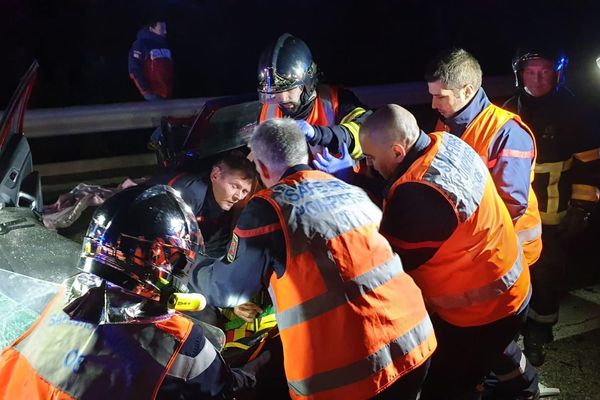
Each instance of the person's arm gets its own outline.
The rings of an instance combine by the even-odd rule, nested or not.
[[[144,62],[146,55],[142,43],[137,39],[133,44],[129,52],[128,61],[128,69],[130,77],[138,89],[141,95],[145,98],[152,95],[151,86],[144,76],[143,71]]]
[[[234,231],[227,255],[222,259],[216,261],[211,265],[197,269],[193,272],[190,287],[191,291],[203,294],[207,300],[208,304],[219,307],[233,307],[248,302],[262,287],[267,285],[271,273],[275,272],[278,276],[282,276],[285,266],[285,241],[279,220],[275,211],[269,203],[263,199],[254,197],[248,204],[242,212]]]
[[[268,359],[268,354],[262,356],[254,362],[249,363],[241,368],[230,369],[221,356],[210,342],[206,338],[200,325],[195,324],[185,342],[172,363],[159,390],[159,398],[196,399],[219,399],[232,398],[232,392],[253,388],[256,384],[256,375],[259,369]]]
[[[574,130],[573,135],[573,155],[571,203],[576,203],[585,204],[585,207],[591,209],[599,201],[600,193],[600,133],[598,130],[598,118],[594,116],[586,116],[584,113],[579,119],[579,128]]]
[[[359,101],[355,94],[346,89],[339,89],[338,94],[338,109],[335,126],[313,126],[314,130],[314,137],[308,142],[312,145],[321,145],[326,147],[332,152],[336,154],[340,154],[342,142],[347,145],[353,159],[359,159],[362,155],[362,150],[359,140],[359,130],[362,123],[371,112]]]
[[[533,168],[534,146],[531,136],[515,121],[510,120],[503,126],[494,139],[490,148],[488,156],[488,167],[497,190],[508,210],[514,223],[520,216],[524,214],[528,206],[531,173]]]
[[[433,257],[438,250],[454,232],[458,225],[458,218],[450,204],[445,198],[443,194],[433,187],[419,182],[410,182],[399,185],[391,198],[387,203],[380,229],[381,233],[388,239],[394,251],[400,255],[404,269],[408,271],[413,270],[424,264]]]

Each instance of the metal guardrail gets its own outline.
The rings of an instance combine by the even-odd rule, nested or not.
[[[80,106],[46,109],[34,109],[26,111],[25,128],[26,136],[31,138],[48,137],[63,135],[72,135],[96,132],[119,131],[125,130],[157,127],[160,123],[161,116],[190,116],[199,112],[206,102],[215,98],[192,98],[149,102],[121,103],[105,105]],[[430,103],[430,97],[425,81],[394,84],[353,87],[349,88],[360,98],[362,102],[371,107],[378,107],[385,104],[394,103],[402,105],[416,105]],[[485,77],[483,85],[490,97],[500,97],[510,95],[514,89],[513,77],[508,76]]]
[[[154,102],[122,103],[106,105],[80,106],[50,109],[35,109],[27,111],[25,121],[26,137],[37,138],[100,132],[121,131],[157,127],[160,123],[161,117],[166,116],[182,117],[197,114],[206,102],[215,98],[195,98],[158,101]],[[425,81],[394,84],[350,87],[362,102],[371,107],[375,108],[385,104],[394,103],[407,106],[425,104],[431,101]],[[122,156],[88,160],[63,162],[34,165],[42,177],[53,177],[101,171],[149,166],[155,164],[154,154],[143,154],[134,156]],[[490,98],[507,97],[514,92],[513,76],[494,76],[484,78],[483,86]]]

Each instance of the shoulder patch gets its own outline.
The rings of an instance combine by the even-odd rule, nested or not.
[[[141,52],[136,50],[135,49],[132,53],[133,58],[136,58],[137,59],[141,58]]]
[[[237,253],[238,246],[239,242],[239,240],[238,236],[234,233],[232,236],[231,242],[226,256],[227,260],[231,263],[235,260]]]

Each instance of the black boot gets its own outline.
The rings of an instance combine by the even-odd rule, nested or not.
[[[524,352],[527,358],[533,366],[538,367],[544,364],[546,354],[545,345],[553,340],[552,329],[552,325],[548,324],[542,324],[531,320],[527,320],[526,326],[523,332],[524,344]]]

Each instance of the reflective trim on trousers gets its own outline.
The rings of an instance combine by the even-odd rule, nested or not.
[[[472,289],[460,294],[453,295],[449,295],[427,298],[428,302],[438,307],[450,309],[455,308],[462,308],[487,301],[495,298],[503,294],[511,288],[520,277],[522,270],[522,252],[518,258],[509,271],[508,271],[501,277],[487,285],[479,288]]]
[[[168,375],[186,380],[192,379],[203,373],[212,363],[215,359],[217,355],[216,351],[212,344],[206,339],[202,350],[194,357],[187,356],[182,354],[177,354],[168,372]]]
[[[408,332],[384,346],[375,352],[356,362],[349,365],[324,372],[319,373],[302,380],[288,381],[288,385],[297,395],[304,396],[309,396],[321,391],[330,390],[354,383],[367,378],[389,366],[393,361],[408,354],[424,342],[433,331],[433,327],[427,315],[421,322]]]
[[[394,255],[390,260],[353,279],[337,284],[333,282],[327,282],[330,275],[321,271],[323,277],[326,282],[328,290],[322,294],[295,306],[283,311],[278,311],[276,318],[280,331],[304,322],[332,310],[368,293],[387,283],[403,272],[402,266],[398,256]],[[339,280],[339,272],[337,276]]]
[[[517,232],[517,235],[521,244],[534,240],[541,237],[542,233],[542,228],[541,224],[538,224],[534,226],[525,230],[524,230]]]
[[[497,374],[496,372],[496,377],[497,377],[499,381],[504,382],[517,378],[521,376],[525,373],[526,366],[527,364],[527,360],[524,354],[522,352],[520,358],[518,367],[516,368],[512,371],[506,374]]]

